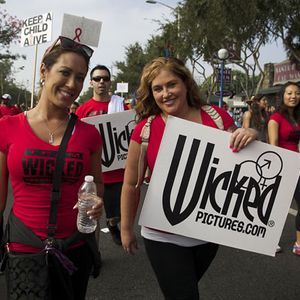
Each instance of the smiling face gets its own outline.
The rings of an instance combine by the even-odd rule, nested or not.
[[[283,102],[286,107],[290,109],[294,109],[300,102],[300,90],[298,86],[293,84],[286,86],[283,96]]]
[[[259,108],[262,110],[267,108],[268,104],[268,99],[265,97],[263,97],[259,100],[258,105],[259,103]]]
[[[51,103],[56,106],[61,107],[69,107],[79,95],[83,87],[84,80],[87,72],[87,65],[85,59],[80,55],[76,53],[72,52],[65,52],[58,57],[57,61],[53,64],[51,68],[47,68],[43,63],[41,69],[41,77],[44,81],[44,84],[41,95],[41,100],[45,98]]]
[[[163,113],[165,115],[171,115],[179,117],[187,112],[189,108],[187,100],[187,90],[185,84],[182,79],[173,73],[165,69],[161,69],[161,70],[151,83],[151,89],[156,103]]]

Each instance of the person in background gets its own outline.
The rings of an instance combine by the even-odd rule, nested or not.
[[[12,98],[9,94],[5,94],[1,96],[0,114],[0,118],[6,115],[15,115],[21,113],[22,111],[20,108],[14,105],[10,105],[12,104],[10,103],[12,99]]]
[[[162,57],[153,60],[144,67],[138,91],[138,102],[135,108],[139,122],[132,133],[126,165],[121,201],[121,233],[123,248],[127,253],[134,254],[138,247],[134,227],[138,203],[137,195],[139,195],[140,188],[136,186],[139,181],[138,164],[141,148],[141,140],[140,133],[150,115],[155,116],[151,124],[149,142],[146,154],[146,159],[149,169],[153,170],[155,162],[164,131],[166,121],[169,115],[175,116],[183,119],[216,128],[216,124],[206,111],[200,108],[206,104],[200,96],[198,87],[191,74],[183,62],[175,58],[166,58]],[[142,234],[147,254],[165,299],[199,299],[198,283],[212,262],[218,250],[218,245],[208,242],[149,228],[142,226],[141,234]],[[224,130],[232,132],[230,146],[234,152],[237,152],[256,139],[257,133],[252,129],[237,129],[231,116],[221,108],[214,106],[214,108],[223,120]]]
[[[243,122],[242,127],[245,128],[253,128],[257,130],[259,134],[257,139],[263,142],[268,142],[267,125],[269,117],[269,113],[267,111],[268,105],[268,101],[267,97],[261,94],[258,94],[251,98],[252,100],[248,111],[246,111],[243,115]]]
[[[281,89],[279,93],[280,104],[276,112],[272,114],[268,123],[268,127],[269,143],[272,145],[278,146],[292,151],[299,152],[300,126],[300,88],[298,84],[291,82],[287,82]],[[294,198],[298,206],[298,210],[295,221],[296,225],[296,240],[292,249],[293,253],[300,256],[300,183],[298,180],[298,184],[294,194]]]
[[[21,107],[21,105],[17,104],[13,105],[21,112],[23,111]]]
[[[40,77],[41,89],[38,103],[33,109],[17,115],[3,117],[0,121],[0,218],[2,221],[8,190],[8,179],[10,177],[14,199],[12,209],[12,213],[34,233],[40,239],[44,241],[47,237],[50,202],[55,161],[55,156],[59,148],[70,118],[68,109],[81,92],[93,50],[85,45],[77,43],[66,37],[60,36],[45,52],[40,67]],[[93,175],[97,188],[98,196],[92,209],[88,211],[90,218],[98,219],[102,213],[103,203],[101,199],[103,195],[103,184],[101,170],[101,161],[102,143],[98,132],[95,127],[76,119],[75,126],[67,147],[60,192],[59,204],[57,210],[57,224],[54,239],[64,239],[74,235],[77,230],[76,220],[77,216],[77,209],[73,209],[78,200],[77,192],[86,175]],[[77,270],[66,279],[62,275],[63,271],[58,274],[50,272],[51,292],[51,299],[71,299],[84,300],[90,275],[94,264],[91,248],[84,240],[76,240],[64,253],[75,266]],[[10,241],[7,247],[14,253],[37,253],[46,250]],[[35,292],[31,277],[28,277],[26,285],[17,287],[24,290],[25,295],[31,294],[34,299],[39,299],[33,296]],[[17,280],[21,280],[26,274],[20,273]],[[52,255],[48,259],[51,266]]]
[[[77,101],[74,101],[71,105],[69,111],[71,113],[76,113],[76,111],[80,105]]]
[[[268,105],[268,106],[267,110],[269,114],[271,114],[275,112],[276,110],[275,106],[273,105]]]
[[[111,75],[109,69],[103,65],[97,65],[90,71],[90,84],[93,89],[93,97],[79,107],[76,112],[79,118],[90,117],[105,114],[120,112],[128,109],[124,102],[124,98],[119,96],[110,94],[111,80]],[[113,240],[117,245],[121,245],[120,231],[118,225],[120,221],[120,197],[124,174],[124,169],[119,169],[117,170],[103,172],[104,186],[104,205],[107,221],[107,225]]]

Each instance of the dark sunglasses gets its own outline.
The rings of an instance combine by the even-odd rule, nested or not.
[[[110,77],[108,76],[94,76],[96,77],[92,77],[92,80],[96,82],[100,82],[101,80],[101,79],[105,82],[106,82],[110,81]]]
[[[59,36],[55,41],[46,51],[44,55],[44,56],[52,51],[56,46],[60,46],[63,49],[78,49],[89,59],[90,59],[94,51],[94,50],[86,45],[78,43],[71,39],[63,36]]]

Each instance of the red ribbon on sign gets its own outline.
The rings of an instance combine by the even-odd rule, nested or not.
[[[73,38],[74,42],[76,39],[79,43],[80,41],[80,37],[82,33],[82,29],[80,28],[76,28],[75,31],[75,37]]]

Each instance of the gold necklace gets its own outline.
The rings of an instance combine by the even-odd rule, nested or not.
[[[44,122],[47,128],[49,137],[49,141],[48,139],[49,144],[53,144],[55,139],[54,134],[57,129],[58,129],[64,124],[65,120],[61,121],[59,125],[52,131],[49,129],[48,123],[46,119],[43,119]]]

